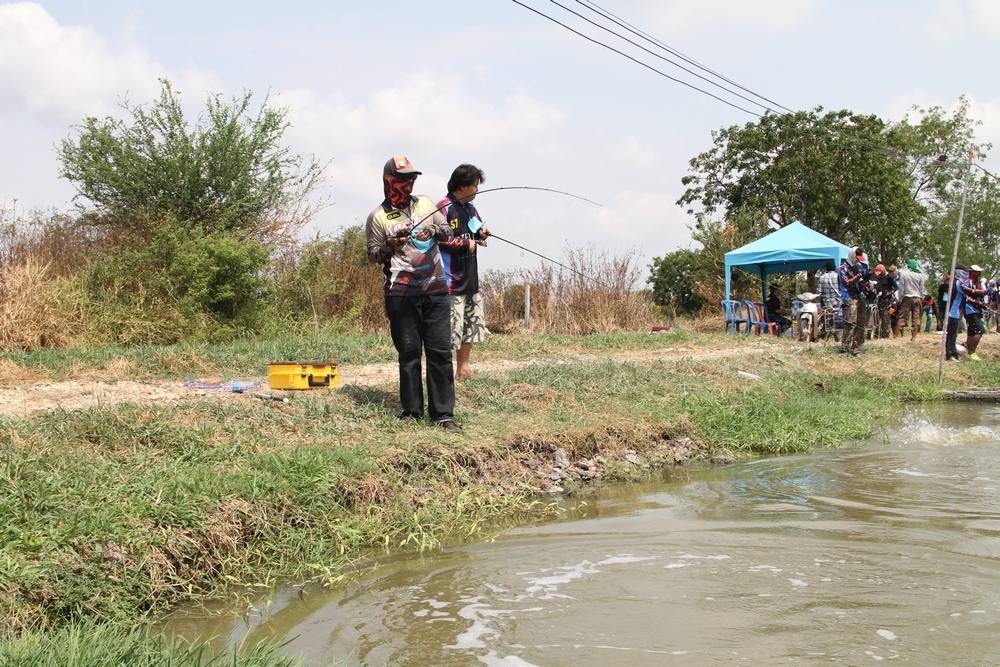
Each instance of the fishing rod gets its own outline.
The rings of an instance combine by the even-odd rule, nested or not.
[[[590,280],[612,291],[617,288],[594,277],[584,273],[552,258],[512,241],[491,233],[488,238],[494,238],[538,257],[586,279]],[[588,198],[565,191],[551,188],[534,186],[500,186],[477,191],[476,196],[487,193],[511,190],[523,190],[547,192],[561,195],[573,198],[603,208],[603,204]],[[399,232],[398,236],[408,236],[424,222],[436,214],[451,206],[454,202],[448,198],[446,203],[424,216],[410,227]]]

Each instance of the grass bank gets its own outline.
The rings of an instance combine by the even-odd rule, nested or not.
[[[389,385],[302,394],[289,403],[193,399],[170,404],[100,406],[75,412],[58,411],[0,422],[0,611],[0,665],[16,656],[39,655],[76,641],[81,623],[99,622],[144,646],[149,642],[128,627],[156,618],[176,603],[235,594],[247,586],[269,587],[278,579],[312,577],[335,583],[352,560],[372,548],[418,549],[477,534],[486,525],[545,510],[544,490],[572,491],[590,479],[636,479],[654,468],[694,458],[729,460],[743,456],[801,452],[865,436],[909,401],[936,399],[936,363],[931,345],[875,344],[859,360],[837,356],[832,348],[799,346],[788,341],[683,335],[512,338],[485,345],[482,357],[530,358],[533,362],[503,373],[478,375],[458,387],[457,417],[467,428],[461,435],[395,419],[396,390]],[[285,343],[195,348],[221,370],[260,372],[277,350],[295,356],[336,356],[323,342]],[[58,376],[119,358],[120,351],[6,357],[5,363]],[[949,365],[950,386],[997,386],[1000,374],[994,363]],[[391,359],[382,339],[342,339],[340,348]],[[185,351],[128,351],[152,375],[162,359],[183,358]],[[565,451],[569,465],[555,466],[556,449]],[[569,351],[585,351],[593,357],[566,359]],[[192,658],[151,664],[200,664]],[[165,364],[167,378],[187,375]],[[161,646],[161,655],[181,649]]]

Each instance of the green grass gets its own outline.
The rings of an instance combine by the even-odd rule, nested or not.
[[[216,654],[204,643],[191,645],[179,640],[172,640],[150,635],[145,629],[83,620],[51,632],[29,632],[16,640],[0,644],[0,667],[106,667],[110,666],[147,667],[294,667],[299,661],[279,654],[280,647],[265,645],[247,647],[231,654]]]

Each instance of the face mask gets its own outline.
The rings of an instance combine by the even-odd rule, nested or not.
[[[469,219],[468,223],[468,227],[471,233],[475,234],[482,228],[484,224],[477,216],[474,216]]]
[[[404,208],[408,206],[410,201],[415,179],[411,178],[403,179],[390,175],[384,175],[384,192],[386,197],[392,205],[398,208]]]

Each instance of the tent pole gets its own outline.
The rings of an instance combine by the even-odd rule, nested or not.
[[[724,263],[725,273],[725,300],[731,300],[731,280],[732,268],[728,262]]]
[[[761,303],[765,304],[767,300],[767,280],[764,266],[765,265],[761,264],[759,270],[760,275]]]

